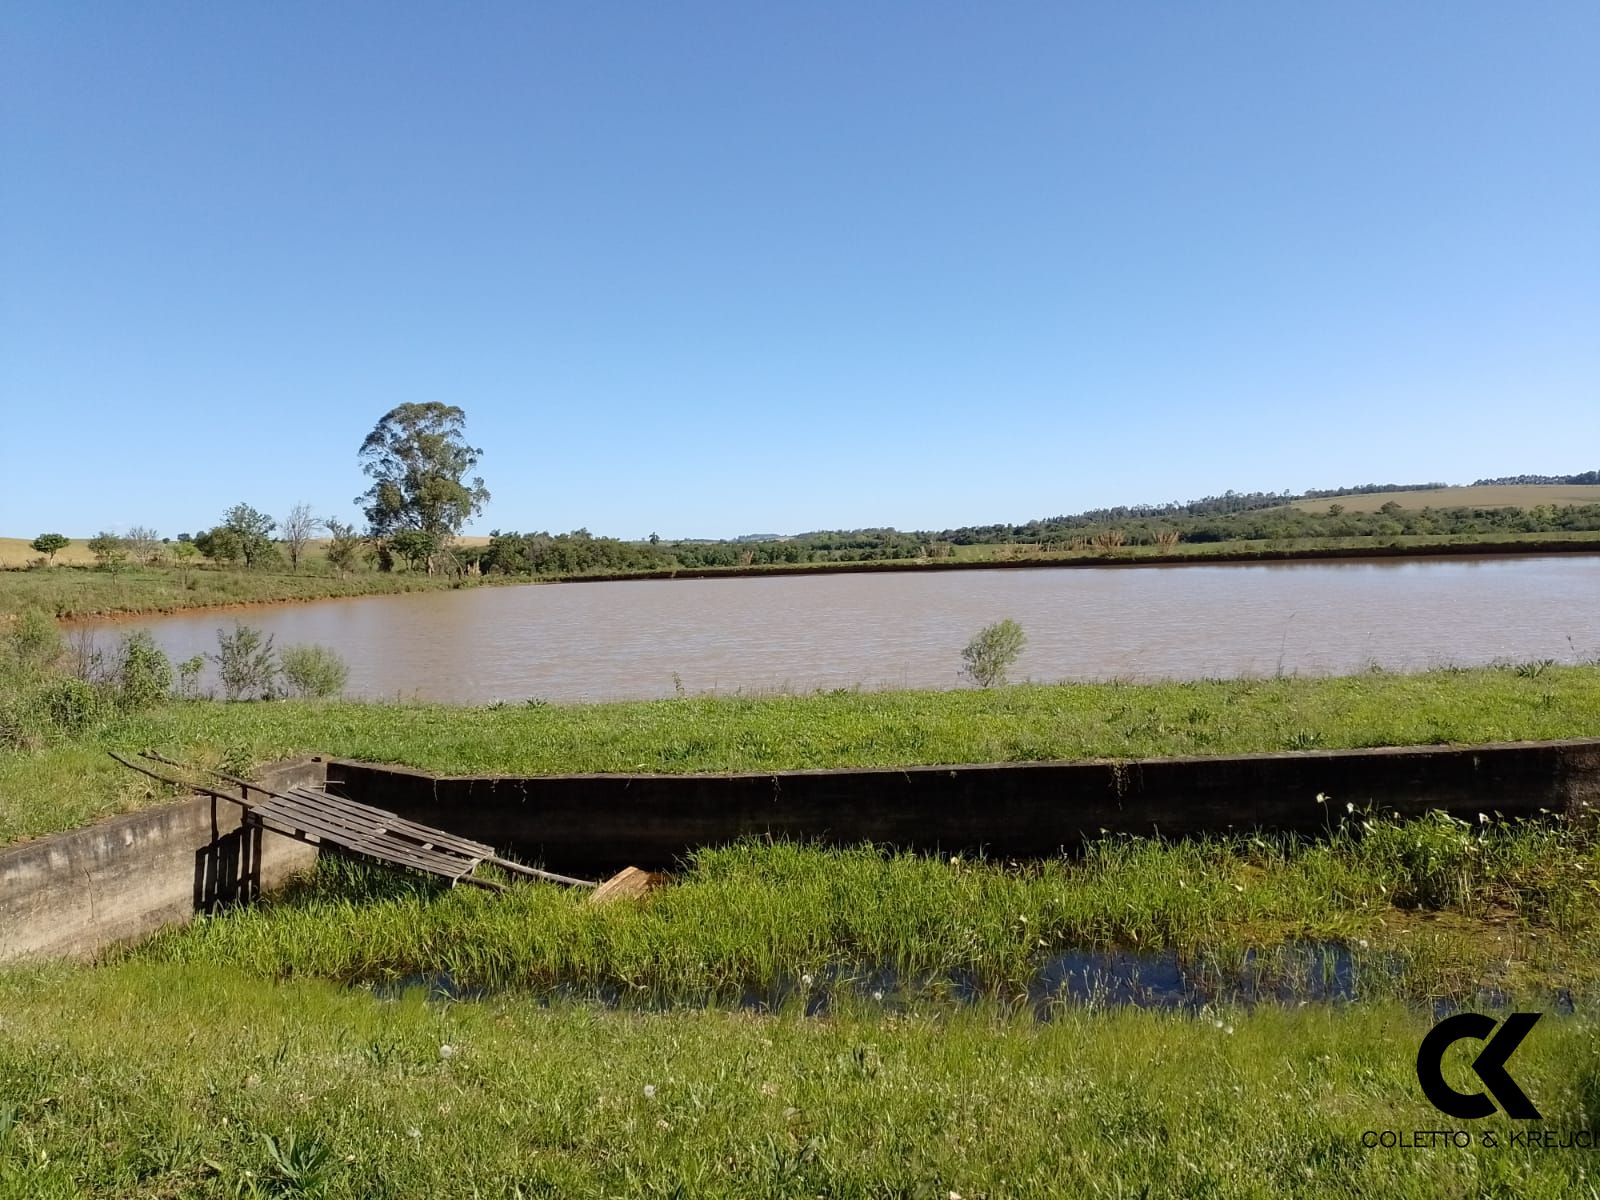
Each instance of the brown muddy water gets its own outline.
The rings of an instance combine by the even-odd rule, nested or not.
[[[858,574],[528,585],[324,601],[225,613],[207,612],[123,620],[90,628],[100,644],[145,627],[175,660],[215,650],[217,633],[239,619],[273,634],[278,647],[316,642],[336,649],[351,665],[348,695],[464,702],[653,698],[686,692],[726,694],[847,687],[959,687],[960,649],[982,625],[1010,616],[1023,626],[1029,642],[1011,677],[1015,680],[1153,679],[1349,673],[1373,666],[1396,670],[1549,659],[1568,663],[1600,656],[1600,556],[1568,556]]]

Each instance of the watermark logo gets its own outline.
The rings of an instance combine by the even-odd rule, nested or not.
[[[1417,1055],[1416,1070],[1419,1083],[1430,1102],[1443,1113],[1465,1121],[1492,1116],[1498,1105],[1511,1118],[1521,1120],[1541,1119],[1537,1109],[1509,1074],[1506,1063],[1543,1014],[1517,1011],[1500,1022],[1478,1013],[1459,1013],[1442,1020],[1425,1036]],[[1455,1090],[1443,1078],[1442,1059],[1450,1045],[1467,1038],[1486,1043],[1469,1067],[1487,1090],[1467,1093]]]

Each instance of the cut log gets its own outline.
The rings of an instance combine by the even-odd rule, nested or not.
[[[603,881],[590,897],[589,904],[603,904],[618,900],[641,897],[666,883],[668,877],[664,874],[651,872],[630,866]]]

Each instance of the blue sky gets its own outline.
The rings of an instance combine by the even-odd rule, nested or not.
[[[168,535],[208,525],[240,498],[277,514],[301,499],[334,516],[354,515],[361,438],[397,402],[443,400],[464,407],[494,500],[475,526],[678,536],[865,526],[942,527],[1221,492],[1595,469],[1600,456],[1600,4],[1105,4],[65,4],[12,0],[0,15],[0,535],[152,525]]]

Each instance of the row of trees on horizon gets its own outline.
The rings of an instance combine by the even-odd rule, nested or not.
[[[367,528],[318,515],[309,503],[297,503],[279,520],[243,501],[228,508],[217,525],[172,539],[139,525],[120,535],[102,531],[88,542],[100,566],[115,571],[128,564],[192,567],[200,558],[217,567],[302,570],[313,542],[324,537],[323,558],[340,575],[366,567],[388,572],[399,566],[431,572],[548,575],[950,557],[957,546],[1004,544],[1055,550],[1192,543],[1459,534],[1479,535],[1600,530],[1600,504],[1516,508],[1477,506],[1407,509],[1392,501],[1371,513],[1351,513],[1335,501],[1323,512],[1291,507],[1295,500],[1446,488],[1447,484],[1372,484],[1301,492],[1228,492],[1191,501],[1102,508],[1015,524],[975,525],[937,531],[901,531],[890,527],[718,540],[683,539],[666,542],[654,534],[639,542],[591,535],[585,528],[562,534],[492,530],[486,546],[461,546],[460,532],[491,497],[481,477],[473,475],[483,451],[466,443],[464,410],[443,403],[401,404],[380,418],[358,450],[358,462],[371,484],[358,498]],[[1474,485],[1600,484],[1600,470],[1564,476],[1526,475],[1477,480]],[[64,535],[46,532],[30,543],[48,566],[69,542]]]

